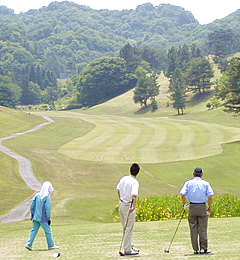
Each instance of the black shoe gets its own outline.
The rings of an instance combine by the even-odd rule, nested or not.
[[[210,254],[211,252],[211,250],[205,249],[201,249],[200,252],[200,254]]]
[[[194,254],[199,254],[199,252],[200,251],[196,250],[195,249]]]

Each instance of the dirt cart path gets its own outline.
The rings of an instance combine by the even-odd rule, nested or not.
[[[19,164],[19,172],[22,178],[26,184],[29,188],[35,191],[39,191],[41,187],[41,185],[34,175],[31,168],[31,164],[29,160],[12,152],[12,151],[2,145],[2,141],[12,138],[14,138],[20,135],[32,132],[37,130],[46,125],[54,122],[51,118],[44,116],[43,117],[43,118],[48,121],[37,126],[30,130],[26,131],[22,133],[17,133],[8,137],[2,138],[0,138],[0,151],[1,151],[7,155],[17,160]],[[29,217],[30,215],[29,207],[31,202],[31,198],[30,198],[21,204],[16,208],[12,210],[6,215],[0,218],[0,223],[7,223],[17,221],[21,221]]]

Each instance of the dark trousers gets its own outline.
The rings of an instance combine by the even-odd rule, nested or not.
[[[207,249],[208,245],[207,236],[207,230],[208,218],[207,209],[205,204],[190,204],[189,209],[188,219],[190,230],[191,240],[192,246],[194,251],[199,250],[199,246],[200,244],[200,249]],[[198,242],[198,237],[199,239],[199,245]]]

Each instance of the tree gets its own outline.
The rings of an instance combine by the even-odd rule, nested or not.
[[[191,58],[190,54],[191,55],[189,46],[185,44],[186,45],[180,46],[179,47],[177,51],[178,68],[182,69],[180,70],[184,72],[185,72],[187,68]]]
[[[37,104],[41,103],[42,99],[42,92],[39,86],[36,84],[30,81],[28,85],[28,92],[29,90],[28,97],[29,99],[28,104]]]
[[[217,96],[226,102],[224,104],[226,110],[224,111],[231,112],[238,114],[240,113],[240,60],[239,58],[235,58],[230,61],[230,64],[226,72],[224,72],[217,85],[217,90],[216,88]]]
[[[141,107],[143,104],[146,108],[148,99],[155,100],[155,98],[158,94],[159,95],[159,86],[156,80],[157,78],[155,74],[154,74],[150,76],[146,75],[143,75],[138,79],[136,87],[134,91],[134,94],[133,99],[135,103],[140,103]]]
[[[171,87],[171,92],[170,99],[173,100],[173,106],[176,110],[177,109],[178,114],[180,114],[180,109],[182,114],[183,114],[183,110],[185,109],[186,105],[186,84],[184,78],[183,71],[182,73],[181,69],[177,68],[174,72],[172,77],[170,81]]]
[[[214,76],[214,72],[212,66],[209,61],[205,58],[195,58],[190,61],[190,64],[188,70],[187,68],[186,75],[186,82],[189,86],[189,89],[193,91],[197,91],[200,93],[205,91],[205,90],[210,88],[212,84],[211,80]]]
[[[139,65],[140,64],[142,59],[138,50],[136,47],[132,47],[128,42],[120,51],[120,57],[124,59],[126,62],[127,69],[128,73],[133,73],[135,70]]]
[[[234,38],[234,34],[231,29],[217,29],[219,30],[214,30],[214,31],[208,34],[208,45],[211,52],[212,50],[212,54],[213,54],[220,57],[224,56],[227,54],[231,53],[231,52],[233,45]]]
[[[15,106],[19,104],[19,100],[21,93],[21,89],[16,85],[11,82],[11,78],[7,76],[1,76],[0,74],[0,105],[3,106],[14,108]]]
[[[177,52],[175,48],[173,46],[168,52],[168,62],[167,69],[165,75],[170,78],[171,78],[172,75],[175,70],[178,66],[177,57]]]
[[[92,106],[103,102],[123,93],[136,85],[131,86],[131,81],[130,77],[127,72],[126,66],[126,62],[122,58],[116,57],[101,57],[103,58],[96,59],[83,69],[81,73],[77,84],[78,96],[78,101],[84,106]]]
[[[161,51],[158,49],[148,46],[147,47],[146,45],[141,48],[140,47],[140,51],[142,59],[149,63],[152,69],[152,70],[156,70],[160,72],[161,70],[165,70],[166,69],[167,61],[167,56],[165,51]]]

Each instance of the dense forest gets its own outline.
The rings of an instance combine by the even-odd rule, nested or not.
[[[127,66],[131,65],[121,53],[128,43],[135,49],[134,57],[139,60],[134,63],[138,68],[142,61],[147,62],[152,70],[167,71],[169,66],[168,52],[172,48],[176,49],[180,46],[194,46],[201,51],[202,55],[214,54],[221,58],[227,55],[238,51],[240,47],[240,10],[239,10],[225,18],[206,25],[200,25],[191,13],[180,7],[167,4],[162,4],[155,6],[149,3],[140,5],[134,10],[111,11],[107,10],[94,10],[87,6],[79,5],[72,2],[65,1],[61,2],[53,2],[46,7],[42,7],[38,10],[30,10],[26,13],[14,14],[13,10],[0,5],[0,82],[5,89],[12,90],[11,98],[4,105],[13,106],[12,100],[19,100],[20,104],[32,104],[40,102],[52,102],[65,95],[72,87],[59,91],[57,87],[57,78],[64,78],[81,73],[86,66],[95,60],[104,57],[118,57],[125,58],[128,88],[135,86],[138,78],[132,76]],[[77,86],[78,79],[72,78],[73,83]],[[117,61],[111,59],[110,64]],[[78,96],[78,100],[83,99]],[[123,61],[118,60],[119,64]],[[104,96],[101,100],[105,100]]]

